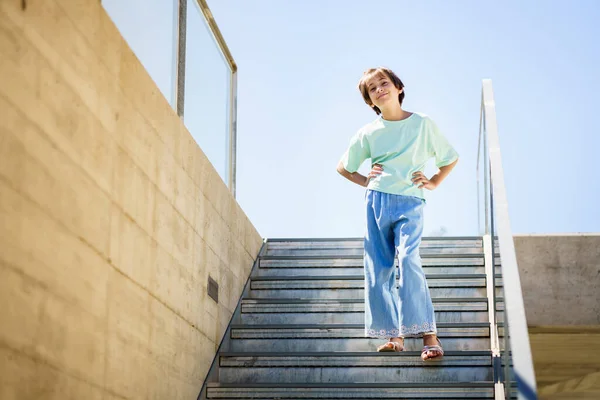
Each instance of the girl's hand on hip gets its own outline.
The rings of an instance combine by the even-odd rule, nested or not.
[[[367,178],[365,186],[367,186],[371,179],[374,178],[375,178],[383,172],[383,166],[379,164],[373,164],[372,169],[368,175],[367,174]]]
[[[413,184],[418,185],[419,190],[420,189],[424,188],[427,189],[432,190],[436,188],[436,184],[432,182],[420,171],[413,173],[413,177],[412,180]]]

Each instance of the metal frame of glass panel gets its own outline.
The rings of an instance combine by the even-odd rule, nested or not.
[[[477,180],[478,220],[481,225],[480,168],[480,159],[483,163],[484,193],[484,211],[485,225],[482,229],[488,290],[488,296],[491,296],[490,305],[490,326],[491,346],[494,368],[495,400],[511,399],[512,379],[516,380],[518,400],[537,400],[537,391],[519,273],[508,211],[507,197],[500,151],[495,105],[491,79],[483,79],[477,161]],[[503,284],[504,316],[503,332],[504,336],[504,348],[502,353],[500,346],[496,313],[498,299],[495,294],[496,280],[495,275],[496,243],[500,253]]]

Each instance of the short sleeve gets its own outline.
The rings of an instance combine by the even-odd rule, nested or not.
[[[428,119],[429,147],[432,155],[435,159],[436,166],[439,168],[451,164],[459,158],[459,155],[443,135],[433,120]]]
[[[357,171],[361,165],[366,159],[370,158],[370,150],[368,141],[363,134],[359,132],[351,139],[350,144],[348,148],[342,157],[341,161],[344,167],[348,172],[353,173]]]

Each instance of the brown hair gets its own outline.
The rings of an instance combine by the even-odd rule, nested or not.
[[[381,110],[371,102],[371,101],[366,84],[368,80],[375,76],[384,76],[390,79],[396,88],[400,90],[404,88],[404,85],[398,76],[394,72],[387,68],[380,67],[378,68],[373,68],[369,69],[364,72],[362,77],[359,82],[358,87],[361,93],[366,104],[370,106],[378,115],[381,114]],[[399,102],[401,106],[405,95],[404,90],[399,94]]]

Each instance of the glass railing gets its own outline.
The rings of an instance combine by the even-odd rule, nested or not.
[[[137,0],[122,1],[112,0],[102,0],[103,5],[125,39],[165,97],[176,111],[195,140],[234,195],[236,188],[236,139],[237,67],[207,5],[206,0],[155,0],[150,5],[147,1]]]
[[[489,306],[490,338],[494,369],[495,399],[511,399],[516,393],[517,399],[530,400],[537,399],[537,392],[522,292],[512,232],[511,231],[505,183],[500,151],[495,106],[491,79],[483,80],[477,164],[478,206],[478,217],[480,233],[483,237]],[[499,319],[499,312],[503,309],[503,317]]]
[[[102,0],[102,5],[117,27],[125,40],[142,63],[151,77],[170,104],[175,108],[177,53],[177,38],[178,34],[177,23],[177,1],[171,0],[160,0],[152,2],[152,7],[148,7],[148,2],[144,0]]]

